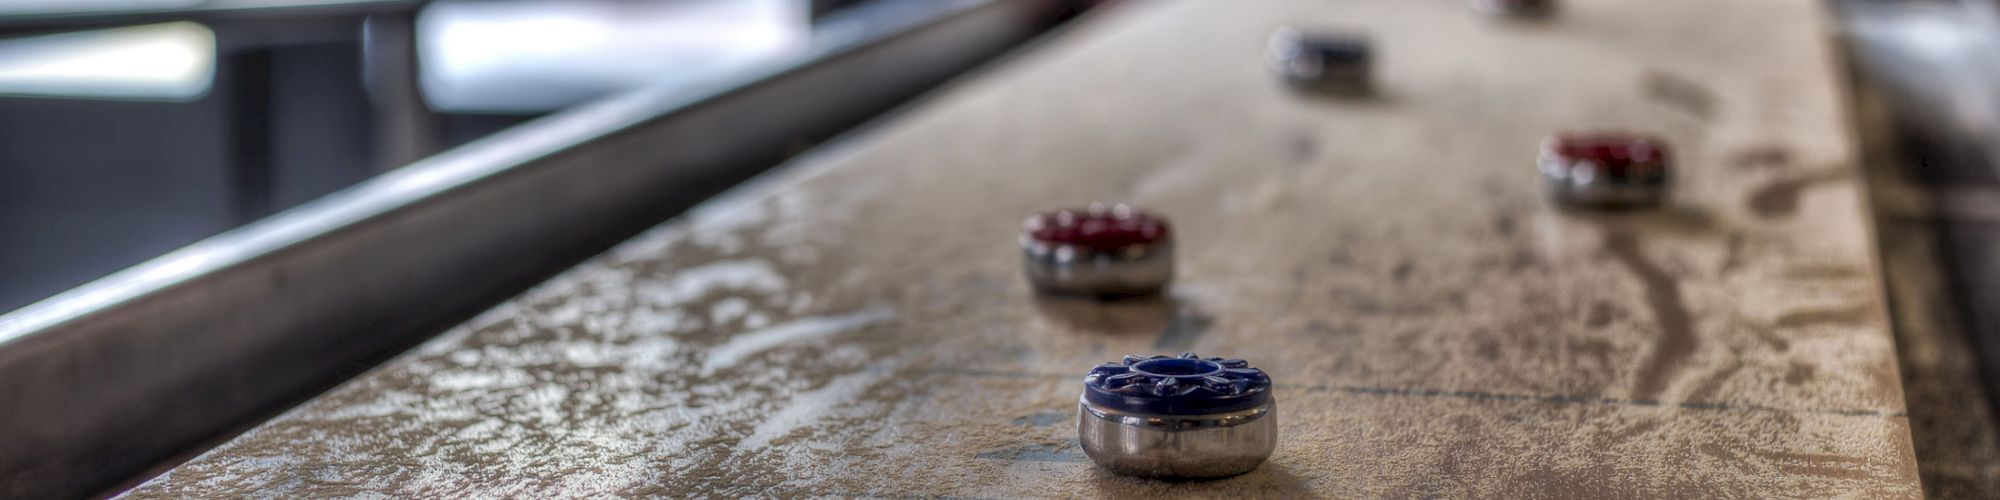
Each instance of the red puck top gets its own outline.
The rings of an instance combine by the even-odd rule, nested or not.
[[[1604,174],[1614,177],[1625,177],[1658,173],[1668,168],[1669,155],[1662,142],[1646,137],[1617,134],[1567,134],[1554,137],[1548,147],[1550,152],[1565,160],[1575,163],[1587,162],[1596,166]]]
[[[1133,246],[1156,244],[1170,240],[1170,229],[1165,219],[1124,205],[1107,206],[1093,205],[1085,209],[1066,209],[1036,215],[1029,218],[1024,225],[1024,230],[1030,238],[1037,242],[1054,245],[1068,245],[1096,251],[1109,252]]]

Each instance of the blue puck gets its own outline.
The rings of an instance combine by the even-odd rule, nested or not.
[[[1271,379],[1260,369],[1250,367],[1246,360],[1221,358],[1203,358],[1193,353],[1183,353],[1178,356],[1125,356],[1121,362],[1106,363],[1093,368],[1085,379],[1084,400],[1103,408],[1141,414],[1186,416],[1225,413],[1255,408],[1271,402]]]

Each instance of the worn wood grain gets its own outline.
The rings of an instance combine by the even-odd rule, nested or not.
[[[1573,0],[1555,21],[1523,24],[1480,17],[1453,0],[1231,1],[1180,0],[1125,4],[840,146],[820,152],[620,247],[131,492],[136,497],[230,494],[589,497],[610,494],[1068,496],[1179,495],[1569,497],[1913,497],[1921,495],[1833,46],[1821,4],[1804,0]],[[1261,470],[1228,480],[1171,484],[1122,478],[1096,470],[1074,447],[1073,417],[1083,371],[1122,354],[1190,351],[1251,359],[1276,378],[1283,445]],[[1026,213],[1091,200],[1133,201],[1175,218],[1181,275],[1169,299],[1108,304],[1036,299],[1021,280],[1013,237]],[[1543,134],[1588,126],[1655,133],[1673,142],[1684,169],[1672,209],[1597,215],[1554,210],[1537,197],[1532,157]],[[1263,68],[1264,36],[1285,23],[1367,29],[1379,45],[1378,96],[1357,100],[1296,94]]]

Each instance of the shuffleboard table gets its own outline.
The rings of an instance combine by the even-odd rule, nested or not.
[[[1455,0],[1162,0],[1118,4],[865,129],[720,196],[127,493],[132,498],[208,495],[480,497],[721,496],[1077,496],[1898,498],[1921,496],[1859,170],[1850,103],[1825,4],[1807,0],[1571,0],[1546,21],[1484,17]],[[1095,467],[1074,441],[1081,376],[1093,365],[1129,354],[1185,353],[1247,358],[1274,377],[1281,445],[1257,471],[1213,482],[1164,482],[1120,477]],[[1131,202],[1171,217],[1177,236],[1178,278],[1164,297],[1106,302],[1036,296],[1023,281],[1017,235],[1027,214],[1099,200]],[[1537,192],[1536,144],[1550,132],[1622,129],[1664,137],[1680,160],[1669,206],[1611,213],[1558,209]],[[1375,45],[1374,93],[1362,97],[1306,94],[1285,86],[1264,64],[1265,37],[1283,25],[1361,30]]]

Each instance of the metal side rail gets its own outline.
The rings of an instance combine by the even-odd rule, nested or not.
[[[780,161],[801,145],[836,135],[1032,37],[1049,26],[1064,3],[1046,0],[895,1],[873,3],[821,19],[813,50],[805,56],[702,89],[642,90],[542,119],[415,163],[316,202],[198,243],[0,317],[0,498],[98,495],[111,487],[255,422],[541,279]]]

